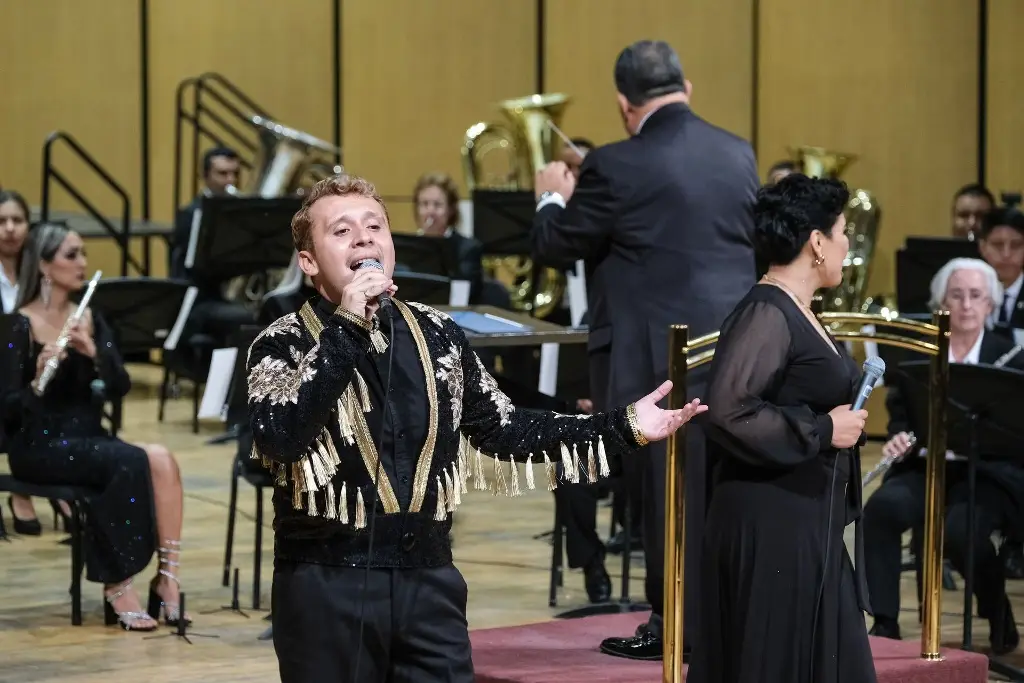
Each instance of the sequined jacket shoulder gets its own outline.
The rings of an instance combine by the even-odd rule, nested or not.
[[[634,407],[630,406],[599,415],[567,415],[515,408],[470,346],[464,333],[446,313],[422,304],[394,302],[408,324],[425,374],[429,412],[426,438],[417,459],[412,500],[407,510],[401,509],[386,475],[377,485],[378,515],[421,514],[439,524],[447,521],[471,486],[513,496],[535,486],[533,465],[542,465],[549,490],[557,486],[556,463],[563,463],[562,479],[573,481],[608,474],[607,455],[638,447]],[[356,367],[359,358],[384,341],[376,335],[375,325],[340,309],[323,320],[308,303],[299,313],[283,316],[268,327],[251,345],[247,362],[250,419],[254,437],[254,452],[275,474],[276,483],[286,491],[293,512],[361,529],[365,522],[378,456],[363,414],[375,410]],[[493,459],[493,473],[489,478],[482,461],[485,455]],[[524,487],[515,462],[526,463]]]

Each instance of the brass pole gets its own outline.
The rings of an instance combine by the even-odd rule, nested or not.
[[[683,644],[685,509],[685,426],[668,439],[666,456],[665,507],[663,650],[663,683],[683,683]],[[688,327],[684,325],[671,325],[669,333],[668,375],[674,385],[667,401],[669,409],[680,409],[687,402],[687,385]]]
[[[933,323],[939,328],[936,342],[937,352],[931,363],[929,394],[929,438],[926,469],[924,541],[923,548],[923,598],[922,659],[941,660],[940,647],[944,514],[945,508],[945,457],[947,446],[946,417],[949,383],[949,346],[950,324],[949,312],[940,310],[933,313]]]

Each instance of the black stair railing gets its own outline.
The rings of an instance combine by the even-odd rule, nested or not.
[[[228,79],[219,73],[209,72],[196,77],[188,78],[179,83],[176,91],[174,184],[173,191],[173,206],[175,210],[199,193],[199,176],[197,172],[201,155],[200,147],[204,140],[219,146],[230,147],[239,153],[241,166],[252,171],[259,148],[258,132],[252,123],[252,116],[274,119],[269,113]],[[183,197],[183,162],[185,171],[190,179],[190,197]],[[189,154],[186,160],[184,146],[188,134]],[[187,123],[191,131],[184,131]]]
[[[67,132],[58,130],[50,134],[46,139],[43,149],[43,170],[41,200],[41,221],[50,221],[52,193],[51,189],[54,182],[67,192],[116,242],[121,252],[121,276],[128,276],[130,266],[139,273],[148,275],[141,263],[130,254],[131,226],[131,201],[127,192],[99,162],[72,136]],[[121,199],[121,214],[120,225],[103,215],[89,199],[54,165],[54,149],[58,143],[62,143],[93,171]]]

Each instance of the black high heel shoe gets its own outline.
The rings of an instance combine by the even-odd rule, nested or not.
[[[58,526],[58,521],[62,521],[62,528],[65,533],[71,533],[71,517],[64,513],[59,501],[55,499],[49,499],[49,502],[54,514],[54,530],[57,530],[61,527]]]
[[[8,496],[8,505],[12,515],[13,521],[13,528],[16,533],[21,535],[38,536],[42,534],[42,526],[38,518],[27,520],[19,518],[16,513],[13,506],[13,496]]]
[[[133,579],[129,579],[114,592],[105,596],[104,608],[105,624],[109,626],[117,624],[124,630],[147,632],[155,631],[158,627],[158,622],[145,612],[136,612],[132,611],[118,612],[113,608],[113,603],[131,589],[133,584]]]

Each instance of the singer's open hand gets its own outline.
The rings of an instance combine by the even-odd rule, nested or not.
[[[342,290],[341,303],[342,307],[354,314],[369,320],[378,309],[377,297],[386,292],[389,296],[393,296],[397,289],[392,280],[380,270],[373,268],[364,268],[355,271],[354,277]]]
[[[89,331],[85,320],[81,320],[70,328],[68,341],[68,345],[79,353],[89,358],[95,358],[97,351],[93,338]]]
[[[679,410],[664,410],[658,407],[657,402],[669,395],[673,385],[671,381],[666,381],[653,392],[636,402],[635,406],[638,425],[645,438],[649,441],[659,441],[667,438],[675,432],[694,416],[707,411],[708,406],[700,404],[700,399],[695,399]]]
[[[833,424],[832,445],[837,448],[851,448],[857,444],[865,427],[868,412],[864,409],[853,411],[850,404],[835,407],[829,414]]]

